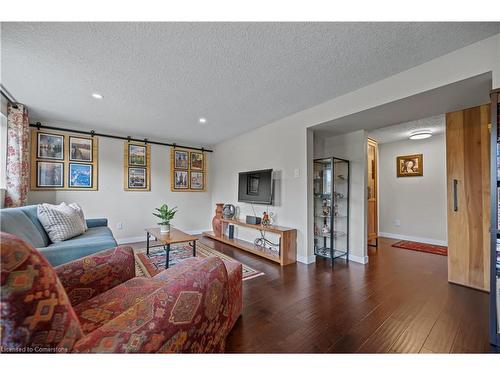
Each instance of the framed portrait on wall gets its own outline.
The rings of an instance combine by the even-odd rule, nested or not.
[[[42,132],[37,132],[37,158],[41,159],[45,159],[64,160],[64,136],[62,135],[48,133]]]
[[[147,143],[132,141],[124,141],[124,191],[133,191],[137,192],[142,191],[151,191],[151,145]]]
[[[93,142],[92,138],[88,138],[69,136],[69,161],[86,162],[92,162],[93,158]]]
[[[397,177],[406,177],[423,176],[423,154],[417,154],[413,155],[398,156],[396,161],[397,173]]]
[[[64,187],[64,163],[60,162],[55,162],[37,161],[37,178],[36,183],[37,187],[44,188],[59,188]]]

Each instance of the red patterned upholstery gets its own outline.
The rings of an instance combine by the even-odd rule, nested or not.
[[[241,312],[241,264],[232,262],[226,265],[217,257],[189,259],[151,278],[133,278],[134,261],[132,249],[127,247],[118,247],[60,266],[55,271],[33,247],[12,235],[1,233],[2,247],[1,271],[2,301],[1,341],[3,351],[24,351],[28,348],[40,347],[47,351],[104,352],[218,352],[224,351],[225,339]]]
[[[128,247],[116,247],[58,266],[55,268],[57,275],[65,289],[72,304],[75,305],[83,302],[94,296],[96,296],[124,282],[135,277],[135,262],[132,248]]]

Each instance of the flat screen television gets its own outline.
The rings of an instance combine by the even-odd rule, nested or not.
[[[265,170],[253,171],[239,173],[238,196],[238,201],[248,203],[272,205],[273,195],[273,190],[272,169]]]

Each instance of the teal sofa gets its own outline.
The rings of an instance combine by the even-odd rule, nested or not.
[[[52,243],[39,220],[37,216],[37,205],[23,206],[25,207],[0,209],[0,227],[1,231],[13,234],[28,242],[42,253],[53,266],[57,266],[103,250],[116,247],[117,243],[111,231],[107,226],[107,219],[86,219],[88,230],[81,235],[62,242]]]

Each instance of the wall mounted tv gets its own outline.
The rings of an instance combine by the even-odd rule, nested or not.
[[[241,202],[260,204],[272,205],[273,195],[273,190],[272,169],[268,169],[266,170],[252,171],[239,173],[238,196],[238,201]]]

